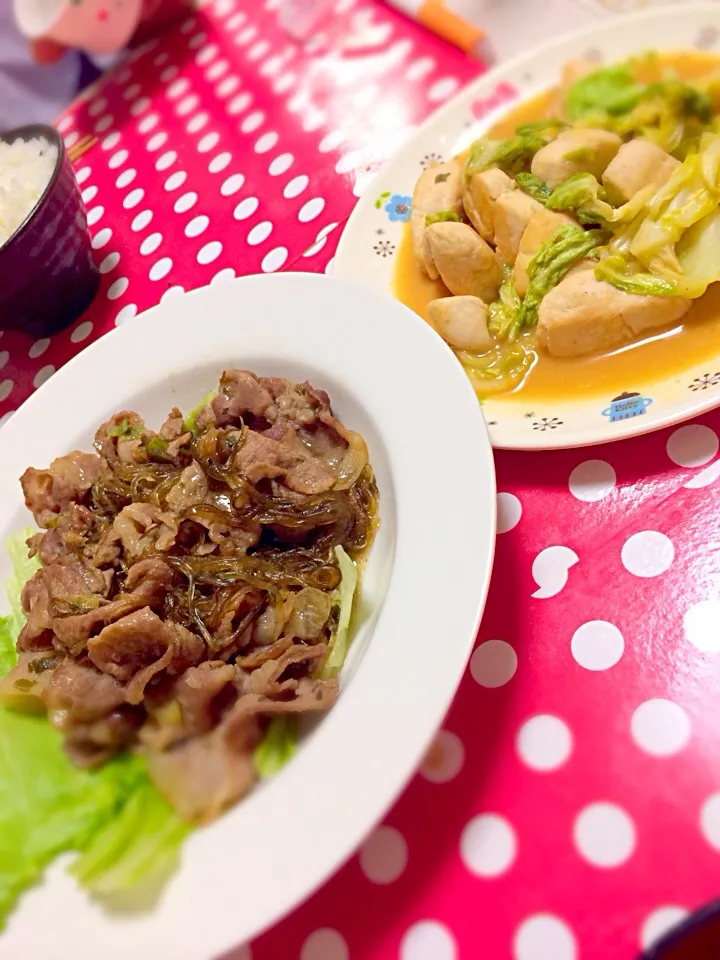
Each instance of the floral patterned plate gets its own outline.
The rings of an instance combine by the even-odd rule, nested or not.
[[[358,280],[392,296],[397,254],[411,210],[411,195],[419,173],[427,164],[460,153],[511,105],[557,83],[563,64],[569,59],[590,54],[608,63],[651,49],[676,50],[686,48],[720,52],[720,6],[716,3],[691,3],[614,19],[536,49],[480,77],[424,123],[381,171],[358,204],[345,228],[335,259],[334,275]],[[649,432],[693,417],[720,404],[720,342],[716,354],[699,365],[679,371],[675,377],[653,382],[643,378],[640,368],[635,382],[618,382],[606,397],[583,395],[581,386],[576,398],[548,403],[526,402],[521,391],[504,397],[485,400],[483,408],[494,447],[523,449],[573,447],[600,443]],[[430,371],[418,371],[418,376],[429,376]]]

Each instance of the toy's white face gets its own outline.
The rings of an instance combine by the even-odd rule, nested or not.
[[[81,49],[89,53],[102,54],[114,53],[126,44],[138,26],[142,9],[142,0],[63,0],[59,15],[46,29],[42,35],[70,47]],[[50,4],[51,0],[20,0],[24,3]]]

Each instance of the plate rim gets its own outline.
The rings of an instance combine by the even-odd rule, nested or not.
[[[357,239],[353,235],[371,208],[375,189],[412,146],[437,127],[439,134],[446,121],[466,98],[481,94],[517,71],[566,45],[589,42],[600,33],[617,31],[620,26],[641,24],[648,21],[671,21],[690,16],[706,15],[717,20],[720,28],[720,9],[716,0],[691,0],[675,6],[670,4],[626,13],[617,13],[547,40],[492,67],[465,85],[417,126],[403,144],[392,152],[369,183],[344,225],[334,258],[333,274],[357,282],[357,276],[350,267],[354,258],[352,247]],[[649,421],[629,420],[609,432],[604,432],[605,425],[562,433],[542,433],[543,442],[539,442],[539,433],[512,441],[504,440],[488,425],[490,439],[494,449],[517,450],[532,452],[592,447],[653,433],[686,422],[720,407],[720,392],[689,400],[679,409],[669,411]],[[479,134],[504,114],[533,94],[523,94],[518,99],[478,121],[477,128]],[[390,290],[383,290],[384,295],[394,298]],[[720,59],[720,48],[712,52]],[[547,87],[537,87],[536,94]]]
[[[412,648],[410,639],[380,646],[382,639],[417,629],[422,632],[426,621],[438,627],[440,614],[408,604],[409,612],[403,609],[415,581],[426,590],[430,581],[419,573],[418,554],[426,544],[419,520],[426,516],[417,497],[431,490],[432,479],[446,474],[439,461],[437,467],[428,467],[427,482],[413,475],[411,457],[427,453],[427,439],[422,428],[433,424],[430,394],[406,371],[396,379],[414,388],[388,419],[396,432],[401,418],[418,409],[425,418],[402,448],[392,451],[385,441],[389,427],[372,422],[384,445],[391,471],[396,513],[396,535],[393,564],[386,593],[371,640],[337,704],[289,766],[238,804],[227,816],[189,839],[185,853],[186,866],[180,868],[156,911],[132,922],[97,926],[94,907],[78,912],[70,929],[64,912],[64,940],[55,953],[37,940],[46,934],[39,930],[26,940],[28,923],[18,932],[16,920],[23,910],[23,901],[51,895],[55,868],[50,883],[25,894],[0,940],[0,956],[6,949],[33,953],[40,945],[47,960],[63,957],[72,951],[81,960],[95,960],[100,942],[95,935],[103,928],[102,953],[104,960],[126,957],[128,946],[142,937],[147,944],[160,943],[178,960],[207,960],[208,955],[239,947],[241,942],[253,939],[300,904],[346,862],[364,838],[401,793],[416,770],[453,699],[472,651],[488,592],[494,556],[496,525],[496,488],[493,458],[484,420],[469,382],[455,362],[454,355],[411,310],[355,283],[309,272],[240,277],[227,284],[205,287],[158,306],[96,341],[64,366],[37,391],[0,430],[0,453],[6,466],[0,481],[0,530],[12,522],[22,501],[18,484],[9,480],[8,469],[27,457],[28,439],[14,455],[3,456],[40,419],[51,435],[53,419],[61,420],[68,405],[74,403],[72,385],[103,360],[114,359],[114,371],[106,380],[127,387],[134,374],[123,368],[122,355],[134,345],[146,344],[173,328],[176,338],[173,357],[194,348],[181,346],[182,334],[197,324],[193,315],[205,310],[201,339],[213,338],[225,323],[222,342],[254,327],[252,335],[271,343],[278,332],[297,348],[301,334],[283,319],[281,323],[271,312],[281,310],[274,301],[262,322],[229,320],[237,301],[252,302],[252,288],[265,294],[266,303],[274,297],[286,304],[290,295],[295,306],[307,296],[308,303],[326,297],[325,310],[317,310],[318,315],[329,312],[329,305],[354,303],[345,316],[363,316],[363,328],[344,330],[348,342],[355,344],[348,365],[357,364],[358,345],[367,339],[364,323],[370,314],[384,319],[382,328],[390,346],[373,368],[363,374],[366,384],[376,387],[378,374],[397,373],[397,355],[391,348],[411,342],[415,354],[432,357],[435,376],[456,402],[456,438],[471,436],[455,459],[452,476],[463,477],[443,508],[443,522],[457,523],[456,539],[463,560],[451,573],[438,553],[433,567],[446,600],[465,588],[461,614],[443,612],[443,623],[449,623],[443,657],[434,663],[406,665],[404,658]],[[275,836],[266,857],[285,867],[287,875],[276,877],[271,899],[279,905],[266,906],[262,916],[247,919],[243,928],[237,921],[238,908],[229,892],[208,892],[219,913],[226,907],[222,932],[218,932],[217,917],[209,917],[209,900],[198,903],[197,873],[218,865],[228,871],[228,841],[250,836],[250,825],[259,823],[264,809],[271,818],[285,809],[284,801],[288,795],[309,815],[308,779],[332,759],[333,770],[324,776],[331,793],[349,798],[357,809],[352,815],[344,811],[337,824],[330,816],[322,825],[329,838],[322,837],[317,855],[302,877],[297,877],[296,860],[308,851],[294,847],[278,852],[279,842]],[[351,757],[325,753],[353,728]],[[189,917],[181,929],[176,916],[167,916],[171,891]],[[96,428],[97,415],[85,408],[74,431]],[[402,687],[391,684],[384,672],[392,667],[405,667]],[[333,797],[312,794],[313,809],[328,809]],[[63,436],[52,436],[45,445],[65,454]],[[397,725],[378,729],[378,717],[368,715],[368,704],[386,721],[395,720]],[[62,907],[53,901],[44,927],[53,927],[52,912]],[[301,338],[308,344],[318,336],[305,328]],[[437,535],[442,544],[456,542],[441,531]],[[411,476],[421,493],[414,495],[408,486]],[[340,372],[328,365],[328,375],[338,380]],[[360,796],[348,793],[362,785],[367,793]],[[438,426],[447,419],[439,409],[435,415]],[[167,375],[163,367],[153,375],[158,381]],[[328,319],[321,317],[318,328],[327,331]],[[398,714],[397,702],[403,703],[408,715]],[[301,823],[301,815],[293,810],[293,824]],[[371,756],[368,737],[379,754]],[[195,354],[186,362],[200,365]],[[340,782],[339,769],[350,782]],[[288,831],[284,827],[278,831],[286,840]],[[368,724],[360,731],[358,717]],[[382,397],[392,396],[390,384]],[[220,316],[220,303],[229,315]],[[337,353],[344,348],[340,343],[332,349]],[[175,896],[182,885],[182,897]],[[144,382],[140,376],[137,391]],[[278,294],[268,293],[273,286]]]

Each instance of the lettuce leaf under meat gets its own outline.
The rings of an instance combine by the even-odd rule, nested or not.
[[[330,649],[323,665],[322,676],[327,677],[336,676],[344,664],[350,645],[350,624],[358,581],[358,571],[354,562],[342,547],[338,545],[335,550],[342,578],[340,583],[338,596],[339,606],[338,625],[334,636],[331,641]]]
[[[262,741],[255,750],[253,758],[257,774],[262,779],[268,779],[275,775],[284,765],[290,761],[296,752],[297,738],[297,726],[294,718],[287,715],[281,715],[272,719]]]
[[[176,865],[181,844],[189,830],[148,781],[144,760],[130,754],[121,755],[95,772],[75,768],[62,748],[62,737],[45,718],[0,708],[0,929],[21,893],[39,880],[46,866],[59,854],[68,851],[82,852],[72,868],[82,885],[100,896],[117,894],[144,880],[159,881]],[[15,644],[24,619],[19,598],[23,586],[39,565],[37,559],[28,559],[25,541],[34,531],[26,528],[9,539],[7,548],[13,564],[13,575],[7,585],[10,614],[0,619],[0,675],[4,676],[17,660]]]

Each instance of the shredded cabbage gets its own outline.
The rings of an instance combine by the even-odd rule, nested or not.
[[[517,185],[525,192],[543,204],[545,204],[551,195],[551,190],[543,180],[531,173],[520,172],[515,177]]]
[[[269,725],[264,738],[255,751],[253,757],[255,766],[258,776],[262,779],[268,779],[275,775],[283,766],[291,760],[295,753],[297,736],[296,725],[293,718],[286,715],[281,715],[272,719]]]
[[[337,675],[344,664],[350,645],[350,624],[358,581],[358,571],[354,562],[342,547],[338,545],[335,550],[342,577],[338,592],[339,613],[337,628],[331,642],[330,649],[323,665],[322,672],[322,677],[331,677]]]

